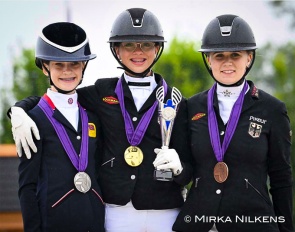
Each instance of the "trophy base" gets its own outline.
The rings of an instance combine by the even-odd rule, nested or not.
[[[173,181],[173,173],[170,169],[164,170],[159,170],[155,169],[154,172],[154,180],[163,181]]]

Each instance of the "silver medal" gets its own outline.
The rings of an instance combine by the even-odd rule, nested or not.
[[[74,180],[74,184],[77,190],[83,193],[84,193],[88,192],[91,187],[91,180],[88,174],[84,172],[79,172],[75,175]]]

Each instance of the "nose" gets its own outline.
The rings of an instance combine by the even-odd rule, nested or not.
[[[138,52],[143,52],[141,47],[141,43],[137,43],[135,48],[133,52],[137,52],[140,51]]]
[[[65,64],[63,68],[63,73],[68,73],[72,72],[72,69],[70,64]]]

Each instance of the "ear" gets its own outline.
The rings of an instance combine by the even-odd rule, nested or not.
[[[155,54],[157,54],[160,48],[160,46],[158,45],[156,46],[155,47]]]
[[[49,75],[46,69],[42,66],[42,70],[44,74],[44,75],[49,76]],[[48,64],[43,63],[43,64],[49,71],[49,67]]]
[[[207,56],[206,54],[206,59],[209,66],[210,68],[211,64],[211,57],[209,53]]]
[[[119,59],[120,59],[119,48],[120,47],[116,46],[115,49],[116,54],[118,58]]]
[[[248,54],[247,63],[247,67],[251,67],[250,66],[252,62],[253,57],[253,53],[252,52]]]

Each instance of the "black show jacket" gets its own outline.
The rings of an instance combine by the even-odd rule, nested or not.
[[[158,119],[158,110],[156,109],[148,126],[145,134],[141,142],[138,146],[142,151],[144,155],[143,161],[140,166],[136,167],[129,166],[124,159],[124,152],[130,145],[126,137],[125,126],[122,114],[117,96],[114,91],[119,78],[105,78],[97,80],[94,86],[78,89],[79,102],[86,108],[96,113],[101,121],[104,141],[104,150],[99,175],[99,179],[105,202],[110,204],[125,205],[131,200],[135,208],[139,210],[144,209],[167,209],[176,208],[182,206],[184,201],[181,192],[181,188],[191,180],[192,173],[190,163],[190,152],[188,142],[186,101],[182,99],[174,124],[170,145],[178,153],[184,169],[180,175],[174,178],[174,181],[169,182],[157,181],[153,179],[154,168],[153,163],[156,157],[154,150],[156,148],[161,148],[161,134]],[[155,73],[155,78],[158,85],[139,111],[137,111],[131,92],[123,76],[122,81],[124,96],[125,106],[132,120],[135,129],[144,114],[153,104],[156,100],[156,91],[162,84],[162,77]],[[171,97],[171,89],[169,86],[165,101]]]
[[[74,177],[78,172],[71,162],[60,141],[51,123],[39,106],[37,106],[27,113],[35,122],[39,130],[41,139],[35,141],[38,150],[37,154],[33,153],[32,158],[28,160],[23,154],[19,167],[19,194],[20,202],[24,223],[24,230],[32,232],[79,232],[83,231],[100,232],[104,232],[104,205],[97,179],[98,171],[98,161],[101,151],[100,124],[96,117],[93,113],[87,112],[89,125],[91,125],[91,133],[88,134],[88,164],[85,171],[91,179],[91,189],[85,193],[79,192],[74,185]],[[80,119],[77,132],[65,117],[56,108],[52,116],[63,125],[77,154],[79,154],[82,139],[82,131]]]

